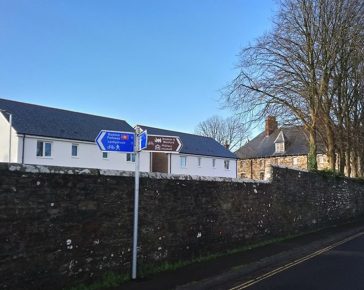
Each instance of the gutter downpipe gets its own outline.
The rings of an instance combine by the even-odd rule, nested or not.
[[[253,179],[253,161],[251,158],[250,163],[251,175],[251,179]]]
[[[11,153],[12,139],[12,115],[11,113],[7,113],[9,114],[9,162],[8,162],[10,165],[11,161],[11,155],[12,151]]]
[[[241,160],[237,159],[236,160],[236,174],[235,178],[238,178],[238,162]]]
[[[24,158],[25,146],[25,139],[26,135],[24,133],[23,137],[22,150],[22,164],[24,164],[25,156]]]

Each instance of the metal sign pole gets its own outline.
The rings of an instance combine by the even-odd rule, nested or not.
[[[137,254],[138,232],[138,226],[139,204],[139,170],[140,164],[139,135],[139,131],[137,127],[135,130],[135,183],[134,204],[134,217],[133,238],[133,243],[132,264],[132,279],[136,279],[137,275]]]
[[[132,279],[137,279],[137,263],[138,229],[139,201],[139,186],[140,164],[140,150],[147,148],[147,144],[148,137],[146,129],[144,132],[139,126],[135,126],[135,133],[129,132],[115,131],[105,130],[101,130],[95,140],[96,144],[97,144],[101,151],[112,152],[117,152],[134,153],[135,159],[135,181],[134,204],[134,215],[133,234],[132,257]]]

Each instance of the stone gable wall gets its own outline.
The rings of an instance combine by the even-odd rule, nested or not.
[[[134,181],[132,173],[127,172],[12,165],[0,164],[0,289],[59,289],[82,282],[88,282],[99,279],[103,274],[110,271],[126,274],[130,273]],[[338,223],[364,215],[364,184],[347,179],[334,179],[310,173],[274,167],[271,182],[252,182],[247,180],[182,176],[170,176],[163,174],[142,174],[140,189],[140,224],[139,267],[183,260],[215,252],[220,252],[250,243]]]

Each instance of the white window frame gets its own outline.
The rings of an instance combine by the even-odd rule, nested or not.
[[[230,170],[230,160],[224,160],[224,166],[225,170]]]
[[[292,162],[293,166],[297,166],[298,164],[298,157],[293,157],[293,158]]]
[[[281,153],[285,152],[285,144],[282,142],[278,142],[280,143],[275,143],[275,152],[277,153]]]
[[[71,147],[71,157],[74,158],[78,158],[79,156],[79,144],[72,144]],[[73,148],[76,147],[76,155],[73,155],[74,151],[73,153]]]
[[[36,157],[39,158],[52,158],[52,144],[53,142],[42,140],[37,140],[36,147]],[[38,144],[41,143],[42,143],[42,150],[41,155],[38,155]],[[49,144],[50,146],[50,155],[46,155],[46,145]]]
[[[132,163],[136,162],[135,161],[135,153],[126,153],[126,161]]]
[[[186,168],[187,166],[187,156],[180,156],[180,168]]]

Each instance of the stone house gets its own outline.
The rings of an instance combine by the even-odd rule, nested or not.
[[[265,180],[270,178],[271,165],[277,165],[306,170],[308,163],[308,135],[303,126],[279,127],[275,117],[271,116],[266,118],[265,130],[253,139],[247,143],[235,152],[238,158],[238,177]],[[324,169],[329,167],[327,157],[322,146],[318,146],[318,154],[317,158],[318,164],[318,169]]]

